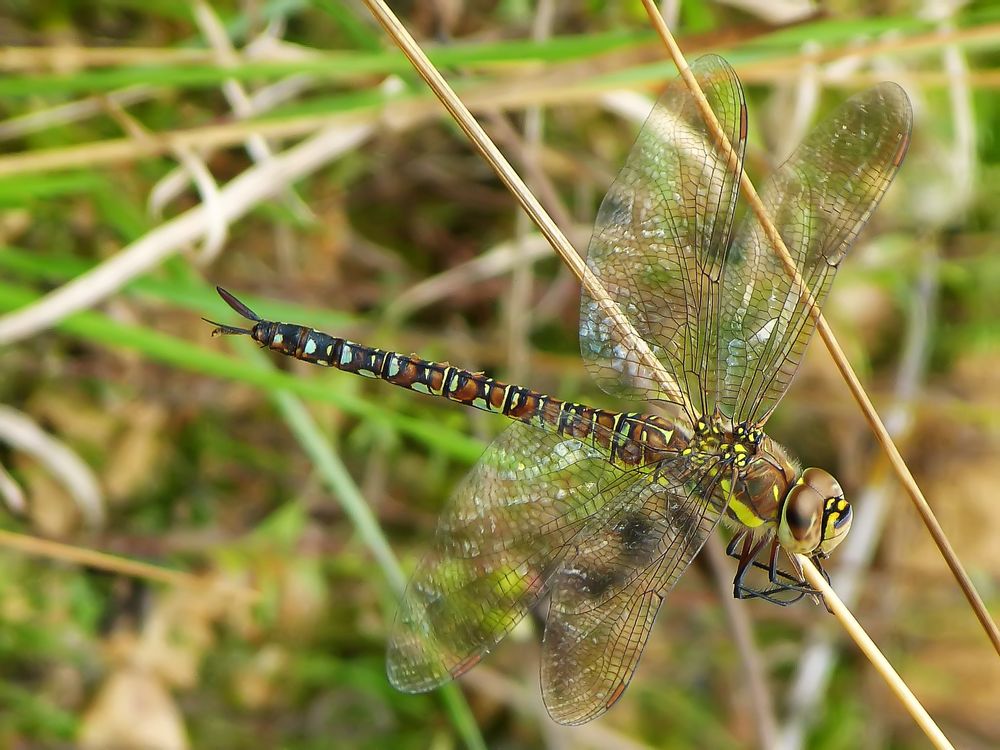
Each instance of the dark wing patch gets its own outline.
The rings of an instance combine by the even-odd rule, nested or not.
[[[542,687],[545,704],[552,718],[563,724],[580,724],[596,718],[616,702],[631,679],[663,599],[681,577],[721,519],[729,497],[714,493],[721,484],[718,464],[713,463],[696,469],[680,458],[661,470],[657,482],[631,484],[611,510],[597,514],[587,532],[551,581],[552,597],[546,624],[542,658]],[[609,585],[598,588],[592,582],[606,580],[609,572],[616,574]],[[732,484],[728,468],[725,475]]]
[[[551,428],[516,422],[498,437],[456,491],[441,518],[432,549],[411,578],[391,635],[386,666],[391,683],[402,691],[417,692],[429,690],[460,674],[503,638],[547,591],[548,581],[596,516],[609,513],[608,507],[633,484],[650,482],[649,471],[617,467],[594,443],[562,435]],[[571,416],[567,432],[574,427]]]

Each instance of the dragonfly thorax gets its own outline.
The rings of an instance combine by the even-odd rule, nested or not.
[[[718,462],[724,466],[733,466],[740,470],[749,466],[757,455],[766,436],[760,429],[744,424],[733,426],[731,422],[717,411],[711,415],[695,420],[693,433],[684,454],[689,455],[693,463],[702,464],[709,461]]]
[[[838,481],[825,470],[813,467],[802,470],[781,445],[769,438],[758,428],[740,425],[728,430],[717,417],[715,426],[699,421],[691,443],[703,450],[713,448],[718,456],[723,457],[735,468],[736,479],[727,503],[727,513],[730,519],[750,529],[772,529],[779,544],[790,553],[826,557],[846,536],[852,522],[852,510]]]

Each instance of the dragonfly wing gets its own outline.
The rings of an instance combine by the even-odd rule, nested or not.
[[[723,330],[720,357],[727,365],[720,409],[737,422],[762,423],[777,404],[790,383],[815,326],[808,302],[807,288],[818,306],[824,303],[835,274],[857,235],[871,216],[898,169],[908,144],[912,115],[906,92],[894,83],[884,83],[852,98],[815,129],[768,181],[762,193],[763,204],[781,236],[804,284],[796,283],[779,258],[756,217],[748,211],[727,258],[722,308]]]
[[[734,71],[721,57],[707,56],[697,60],[691,68],[734,150],[732,160],[719,150],[696,103],[681,79],[674,80],[660,97],[639,134],[625,164],[600,207],[588,253],[588,265],[614,303],[610,309],[583,289],[581,304],[580,340],[583,359],[601,388],[612,395],[636,399],[669,401],[694,408],[693,417],[709,412],[717,394],[722,371],[718,358],[719,286],[729,245],[746,137],[746,110],[742,87]],[[625,318],[672,380],[664,384],[639,344],[623,334],[618,318]]]
[[[542,689],[546,707],[554,720],[566,724],[580,724],[596,718],[616,702],[631,679],[663,599],[685,571],[722,518],[728,498],[721,488],[732,488],[732,469],[721,469],[714,463],[694,471],[683,457],[659,468],[656,480],[649,474],[631,485],[614,506],[599,514],[551,581],[552,598],[547,619],[542,654]],[[718,480],[725,475],[729,484]]]
[[[394,687],[411,693],[429,690],[464,672],[500,641],[547,591],[547,583],[571,547],[573,540],[613,497],[613,490],[629,472],[611,463],[605,453],[588,440],[579,440],[539,426],[516,422],[499,435],[454,494],[439,523],[432,550],[420,564],[408,586],[390,638],[387,660],[387,673]]]

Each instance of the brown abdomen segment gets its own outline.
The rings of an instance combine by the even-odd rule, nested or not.
[[[270,349],[304,361],[386,381],[394,385],[430,395],[438,396],[489,412],[502,414],[512,419],[545,425],[565,435],[589,442],[607,451],[609,460],[623,465],[634,466],[653,463],[684,449],[688,437],[663,418],[635,413],[611,412],[557,399],[521,386],[505,384],[481,373],[436,363],[413,356],[369,347],[299,325],[261,321],[252,329],[253,338]]]

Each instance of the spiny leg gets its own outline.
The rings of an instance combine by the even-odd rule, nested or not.
[[[767,536],[754,541],[751,531],[744,531],[734,539],[726,551],[730,553],[735,552],[736,543],[742,540],[742,548],[738,556],[738,565],[736,574],[734,578],[734,597],[738,599],[749,599],[758,596],[758,591],[745,583],[746,574],[754,567],[754,560],[766,542]]]
[[[829,605],[819,591],[807,583],[801,566],[797,558],[792,555],[788,555],[796,573],[799,577],[800,584],[793,589],[800,591],[801,594],[795,601],[802,596],[807,595],[811,596],[816,603],[823,603],[828,612],[833,613]],[[813,555],[810,560],[828,584],[832,583],[829,574],[825,569],[819,555]],[[780,584],[789,589],[794,588],[784,584]]]
[[[818,593],[806,584],[802,576],[802,572],[794,558],[790,558],[798,578],[787,573],[779,568],[780,545],[776,539],[763,536],[755,540],[750,530],[742,530],[732,538],[727,547],[726,554],[738,560],[737,572],[734,578],[734,596],[738,599],[760,598],[780,606],[787,606],[796,602],[808,594],[814,596]],[[771,588],[756,588],[746,581],[747,574],[754,568],[767,572]],[[762,563],[757,558],[769,542],[771,546],[767,563]],[[790,598],[780,596],[791,592],[798,594]]]

